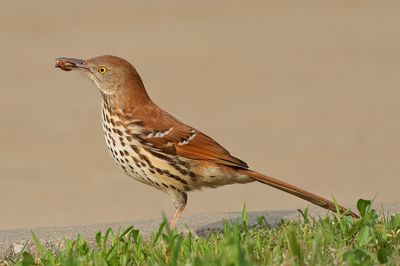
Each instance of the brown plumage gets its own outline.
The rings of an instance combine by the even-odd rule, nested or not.
[[[96,84],[100,91],[103,99],[102,116],[104,133],[108,149],[118,166],[134,179],[152,186],[167,193],[172,197],[176,210],[169,225],[173,227],[185,207],[187,200],[186,192],[204,187],[216,187],[228,184],[257,181],[289,193],[329,210],[336,211],[336,207],[333,202],[284,182],[250,170],[245,162],[233,156],[224,148],[211,138],[196,129],[185,124],[157,106],[149,97],[141,79],[134,67],[124,59],[113,56],[102,56],[86,60],[69,58],[60,58],[56,60],[56,66],[66,71],[75,70],[81,72],[87,76]],[[339,212],[355,217],[359,217],[354,213],[338,205]]]

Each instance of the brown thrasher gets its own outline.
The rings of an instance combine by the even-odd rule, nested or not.
[[[150,98],[139,75],[133,66],[127,61],[121,58],[106,55],[86,60],[69,58],[57,58],[55,65],[65,71],[75,70],[86,75],[96,84],[100,91],[103,99],[102,110],[102,123],[106,141],[109,152],[119,166],[126,174],[135,179],[165,192],[171,196],[176,209],[169,224],[172,228],[184,209],[187,202],[187,192],[204,187],[216,187],[229,184],[257,181],[289,193],[329,210],[341,212],[354,217],[359,217],[354,213],[319,196],[284,182],[249,169],[245,162],[232,156],[228,151],[211,138],[196,129],[181,122],[155,104]]]

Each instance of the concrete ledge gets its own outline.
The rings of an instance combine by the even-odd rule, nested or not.
[[[35,233],[45,246],[55,250],[62,246],[64,239],[69,239],[74,238],[78,235],[81,235],[93,245],[95,234],[99,231],[103,232],[111,227],[115,233],[122,229],[133,225],[135,228],[140,230],[141,234],[144,238],[148,238],[158,229],[162,219],[158,219],[131,221],[120,223],[99,224],[71,227],[52,227],[38,228],[22,229],[4,230],[0,231],[0,261],[8,257],[14,257],[20,252],[27,241],[29,241],[26,249],[35,253],[34,245],[31,239],[31,231],[34,231]],[[212,230],[222,228],[224,221],[236,221],[241,219],[241,212],[235,213],[198,214],[192,215],[183,215],[177,224],[178,230],[186,230],[186,226],[199,235],[205,236]],[[257,218],[264,215],[269,224],[275,224],[282,219],[289,219],[297,216],[297,211],[269,211],[267,212],[254,212],[248,213],[249,223],[255,223]]]

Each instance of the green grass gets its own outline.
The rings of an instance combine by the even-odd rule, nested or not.
[[[299,218],[294,221],[282,221],[277,225],[272,226],[266,223],[266,219],[261,216],[255,226],[249,226],[245,210],[243,214],[241,223],[225,223],[223,229],[219,232],[214,232],[206,237],[199,237],[190,233],[183,235],[175,231],[168,230],[165,222],[161,224],[159,229],[150,240],[144,240],[139,231],[132,226],[115,234],[110,228],[105,232],[98,232],[95,237],[95,245],[91,247],[83,237],[79,236],[73,240],[67,240],[64,247],[53,253],[44,247],[33,233],[33,237],[38,253],[36,257],[25,251],[13,260],[9,258],[7,262],[11,264],[22,265],[184,265],[352,265],[374,265],[379,264],[400,265],[400,214],[390,215],[382,213],[378,215],[377,211],[371,208],[371,201],[359,200],[356,205],[361,215],[361,219],[355,219],[337,214],[332,214],[321,218],[309,217],[307,209],[299,212]]]

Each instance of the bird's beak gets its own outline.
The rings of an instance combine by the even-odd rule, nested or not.
[[[86,65],[86,61],[81,59],[79,59],[60,57],[62,58],[57,58],[55,61],[55,67],[65,71],[78,70],[88,70],[87,66]]]

